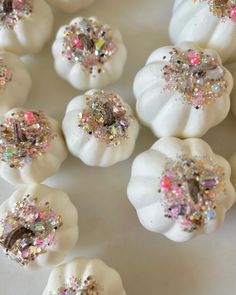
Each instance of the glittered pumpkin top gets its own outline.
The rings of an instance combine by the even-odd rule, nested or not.
[[[32,0],[0,0],[0,29],[6,28],[7,29],[13,29],[17,22],[29,16],[32,12]]]
[[[102,289],[101,287],[92,276],[88,276],[84,281],[80,278],[76,277],[70,277],[66,283],[61,287],[57,290],[49,291],[51,292],[47,295],[102,295]]]
[[[98,74],[102,72],[102,68],[103,64],[107,62],[112,56],[116,50],[116,45],[113,39],[112,34],[111,28],[107,25],[103,25],[94,20],[89,18],[85,18],[78,23],[75,23],[66,27],[64,33],[63,45],[63,49],[62,53],[70,62],[75,64],[80,63],[83,67],[83,69],[88,71],[92,74]]]
[[[26,265],[35,260],[38,256],[47,252],[49,247],[55,244],[56,232],[63,224],[61,216],[59,216],[55,210],[51,208],[49,202],[41,202],[38,198],[27,195],[20,201],[15,204],[12,209],[7,212],[5,216],[0,221],[0,245],[9,257],[22,265]]]
[[[200,228],[212,220],[216,218],[217,201],[220,200],[222,195],[225,191],[224,169],[216,164],[208,158],[198,157],[189,158],[184,156],[185,157],[180,157],[175,160],[169,159],[164,169],[160,182],[161,201],[164,211],[165,217],[169,218],[179,223],[184,231],[191,232]]]
[[[198,50],[191,49],[183,51],[174,47],[170,53],[170,59],[162,70],[163,78],[166,82],[164,90],[169,90],[176,91],[182,94],[184,101],[190,104],[197,109],[210,105],[227,92],[228,83],[225,79],[225,71],[218,59],[215,58]],[[166,56],[164,56],[162,60],[166,60]]]
[[[35,159],[39,157],[46,152],[52,141],[55,137],[51,126],[45,114],[41,112],[19,111],[21,112],[12,113],[10,117],[6,118],[0,125],[0,160],[7,163],[10,167],[15,168],[21,168],[27,164],[31,164],[33,159]]]
[[[0,57],[0,94],[2,90],[6,89],[8,83],[12,80],[13,76],[13,74],[11,70],[6,66],[8,65],[5,65],[3,58]]]
[[[93,135],[102,142],[104,142],[110,146],[115,146],[119,144],[121,140],[128,137],[128,130],[132,117],[127,114],[127,108],[121,100],[116,94],[100,91],[101,92],[96,92],[92,95],[87,97],[87,106],[79,115],[79,127],[83,129],[88,135]]]
[[[236,0],[192,0],[195,2],[206,2],[209,6],[210,12],[211,12],[216,16],[218,17],[224,22],[228,20],[230,20],[235,23],[236,23]]]

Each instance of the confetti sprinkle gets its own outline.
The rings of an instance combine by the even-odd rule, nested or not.
[[[91,96],[87,96],[87,108],[82,111],[79,115],[79,127],[83,129],[87,134],[92,135],[99,139],[100,141],[105,143],[110,146],[116,146],[120,144],[121,139],[124,139],[128,137],[128,128],[130,124],[131,116],[127,115],[127,108],[116,94],[100,91],[101,92],[96,92]]]
[[[30,0],[0,0],[0,29],[13,29],[17,22],[31,15],[32,11],[32,1]]]
[[[75,64],[80,63],[84,69],[89,71],[91,74],[102,73],[102,68],[103,64],[107,62],[116,51],[116,45],[113,40],[111,28],[107,25],[102,25],[97,22],[93,20],[88,18],[67,27],[64,32],[64,36],[63,45],[64,49],[62,53],[69,61]]]
[[[161,201],[164,211],[165,217],[169,218],[179,223],[185,232],[191,232],[198,229],[206,224],[210,221],[216,218],[216,212],[217,202],[225,191],[224,170],[223,168],[213,163],[213,161],[207,158],[194,157],[190,158],[184,156],[182,157],[178,157],[177,160],[173,160],[169,159],[166,165],[160,181],[160,187],[159,192],[162,194]]]
[[[194,0],[194,2],[204,2],[208,3],[210,12],[211,12],[216,16],[220,18],[222,22],[224,22],[228,20],[230,20],[235,23],[236,23],[236,0]]]
[[[21,168],[27,164],[31,164],[33,159],[35,159],[39,157],[46,152],[52,141],[56,135],[53,134],[51,126],[47,119],[46,115],[41,112],[29,112],[19,111],[21,112],[12,113],[10,117],[4,120],[0,125],[0,160],[7,163],[10,167],[15,168]]]
[[[13,260],[22,265],[27,265],[36,259],[40,255],[46,253],[49,247],[55,244],[56,232],[63,224],[62,219],[50,206],[49,202],[42,202],[28,195],[23,198],[22,201],[17,202],[11,210],[7,212],[5,218],[0,220],[0,244],[6,254]]]
[[[61,287],[56,291],[52,291],[48,294],[51,295],[101,295],[102,288],[99,285],[94,279],[92,276],[88,276],[86,280],[82,281],[82,279],[74,277],[71,277],[63,287]]]
[[[11,81],[12,81],[13,75],[13,74],[4,63],[3,57],[2,59],[0,56],[0,91],[6,89],[7,84]]]
[[[224,77],[225,75],[225,71],[219,61],[213,57],[200,51],[191,49],[183,51],[174,48],[170,53],[171,56],[169,62],[162,70],[164,80],[166,81],[165,90],[169,90],[176,91],[182,94],[185,101],[197,109],[210,105],[227,92],[228,84]],[[166,60],[166,57],[162,58]]]

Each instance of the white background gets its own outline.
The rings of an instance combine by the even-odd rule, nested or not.
[[[50,178],[46,183],[67,192],[78,209],[79,215],[80,239],[75,249],[67,259],[77,256],[100,257],[108,264],[120,272],[128,295],[236,295],[236,206],[228,214],[223,228],[213,235],[200,237],[184,244],[176,244],[159,235],[154,234],[143,229],[139,223],[135,211],[127,200],[126,189],[130,174],[130,169],[133,158],[125,162],[108,169],[88,168],[77,159],[69,157],[62,166],[58,174]],[[132,85],[135,74],[143,65],[149,54],[158,47],[169,45],[168,32],[168,23],[170,19],[173,1],[169,0],[96,0],[95,4],[80,14],[86,16],[95,15],[114,26],[119,27],[123,34],[128,50],[129,56],[122,79],[117,83],[108,88],[116,91],[134,106],[134,98],[132,92]],[[55,75],[50,47],[57,29],[76,15],[66,15],[55,12],[55,18],[54,33],[51,41],[40,54],[27,60],[27,66],[33,78],[33,87],[27,106],[44,110],[57,119],[62,120],[67,103],[79,93]],[[0,294],[9,295],[40,295],[48,279],[49,270],[37,272],[28,272],[9,260],[1,252],[0,257]],[[221,154],[228,158],[236,149],[235,129],[236,119],[231,115],[223,123],[209,132],[205,138],[217,153]],[[135,155],[149,148],[155,139],[148,129],[143,127],[135,151]],[[8,198],[15,188],[0,180],[0,202]]]

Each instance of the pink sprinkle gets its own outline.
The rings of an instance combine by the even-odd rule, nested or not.
[[[25,112],[24,116],[26,120],[30,121],[28,122],[33,122],[34,118],[34,114],[31,112]]]
[[[170,178],[166,177],[165,177],[161,179],[160,186],[164,189],[169,189],[170,188],[172,184]]]
[[[233,7],[231,10],[231,17],[232,21],[236,22],[236,7]]]
[[[77,39],[75,39],[73,43],[75,44],[73,45],[82,49],[84,46],[83,42],[81,40]]]

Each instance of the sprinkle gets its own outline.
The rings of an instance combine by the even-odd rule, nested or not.
[[[7,212],[5,217],[0,220],[0,227],[1,231],[0,240],[0,244],[6,254],[13,260],[22,265],[26,265],[35,260],[38,256],[47,252],[49,247],[55,244],[56,232],[63,224],[61,216],[56,213],[52,220],[50,216],[51,209],[48,202],[43,203],[37,198],[27,195],[20,201],[15,204],[12,209]],[[43,219],[40,218],[43,214]]]
[[[0,91],[6,89],[7,85],[11,80],[12,82],[13,74],[4,63],[3,57],[2,59],[0,56]]]
[[[221,19],[222,22],[224,22],[228,20],[231,20],[232,22],[236,22],[236,1],[234,0],[192,0],[195,2],[206,2],[209,6],[209,10],[216,16]]]
[[[206,224],[210,221],[216,218],[216,214],[217,202],[225,191],[224,169],[214,163],[211,159],[200,157],[196,157],[190,158],[183,156],[174,160],[168,159],[161,178],[160,183],[161,202],[164,209],[164,213],[165,217],[172,219],[180,224],[184,231],[192,233],[191,232],[198,229]]]
[[[176,91],[182,94],[185,101],[197,109],[210,105],[227,92],[228,84],[224,77],[225,71],[219,61],[213,57],[200,51],[190,49],[186,51],[177,50],[175,47],[170,53],[170,59],[167,65],[164,66],[162,70],[164,79],[166,83],[164,90]]]
[[[32,0],[0,0],[0,30],[3,29],[13,29],[17,22],[21,20],[30,16],[33,10],[32,4]]]
[[[80,278],[74,277],[75,276],[71,277],[70,277],[66,283],[56,291],[55,290],[51,291],[50,291],[49,295],[101,295],[102,293],[102,288],[95,280],[92,276],[88,276],[84,281]]]
[[[4,120],[0,125],[0,160],[7,163],[10,167],[15,168],[22,168],[24,165],[32,163],[32,160],[39,157],[46,152],[49,145],[56,135],[53,134],[51,126],[47,119],[46,115],[41,112],[29,112],[19,111],[21,112],[12,113],[10,117]]]
[[[90,96],[87,97],[87,108],[82,111],[79,115],[79,127],[83,129],[88,135],[93,135],[102,142],[104,142],[109,146],[116,146],[120,144],[121,139],[126,139],[128,136],[128,130],[132,117],[127,114],[127,108],[116,94],[102,91],[99,91]]]
[[[116,50],[116,46],[113,39],[112,34],[111,28],[106,25],[102,25],[95,21],[88,18],[86,18],[79,22],[69,26],[65,28],[64,34],[63,45],[64,49],[62,53],[70,62],[75,64],[80,63],[83,67],[83,69],[87,70],[91,73],[96,74],[95,69],[99,75],[102,71],[102,67],[104,63],[106,63],[115,52]]]

